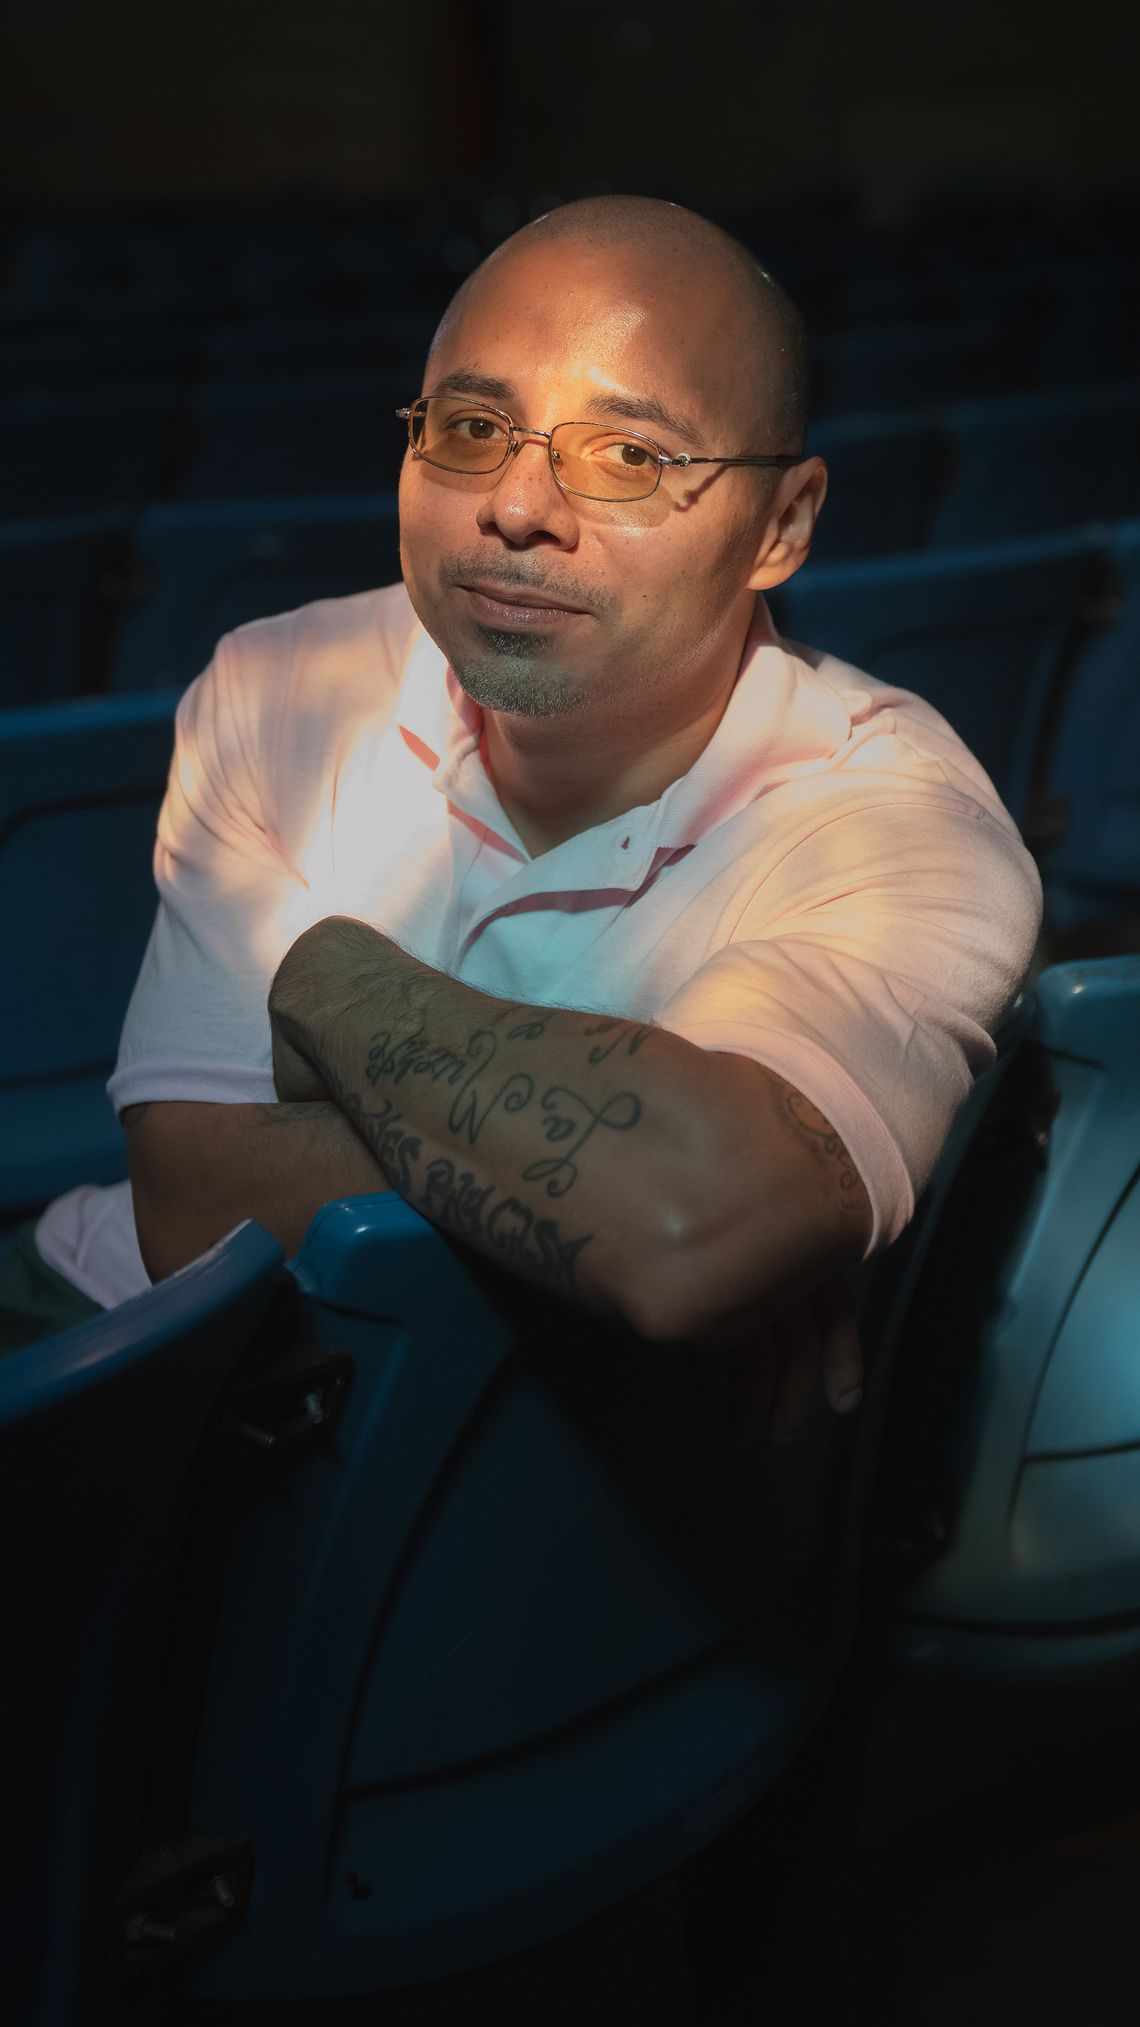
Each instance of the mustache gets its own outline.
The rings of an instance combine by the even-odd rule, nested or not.
[[[490,564],[484,556],[450,557],[444,560],[441,573],[445,582],[453,587],[474,581],[512,593],[561,601],[604,618],[613,608],[613,598],[573,577],[555,576],[524,565],[502,559]]]

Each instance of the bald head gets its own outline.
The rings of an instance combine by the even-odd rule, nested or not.
[[[727,319],[717,338],[731,356],[732,380],[737,387],[741,428],[762,433],[766,441],[751,447],[796,454],[802,449],[807,417],[809,374],[807,335],[801,315],[785,291],[741,243],[717,225],[686,208],[654,198],[615,195],[572,201],[533,221],[505,241],[464,282],[446,312],[433,343],[433,352],[450,330],[471,293],[493,286],[501,265],[532,248],[563,242],[569,261],[576,246],[590,253],[629,254],[631,260],[652,266],[663,286],[690,295],[694,305],[712,289],[724,303]]]

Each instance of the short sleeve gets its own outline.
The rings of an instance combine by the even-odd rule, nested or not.
[[[157,916],[129,1008],[109,1092],[118,1111],[136,1102],[170,1099],[232,1102],[270,1102],[274,1095],[266,998],[279,956],[274,929],[286,913],[283,903],[294,881],[265,815],[265,784],[273,775],[276,735],[272,688],[247,680],[250,672],[230,637],[178,705],[173,762],[158,825],[154,867],[159,899]]]
[[[970,1084],[995,1060],[994,1036],[1029,970],[1040,921],[1041,893],[1037,870],[1010,823],[962,796],[906,796],[836,814],[787,855],[743,912],[732,939],[659,1009],[657,1024],[706,1048],[743,1054],[775,1071],[818,1106],[845,1142],[867,1188],[875,1218],[869,1252],[890,1243],[905,1228]]]

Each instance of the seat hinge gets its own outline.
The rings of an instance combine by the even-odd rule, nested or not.
[[[254,1849],[247,1839],[194,1834],[144,1850],[118,1897],[116,1931],[119,1942],[119,1974],[127,1979],[147,1975],[216,1948],[238,1927],[247,1910],[253,1875]]]
[[[349,1390],[354,1364],[348,1353],[300,1347],[263,1374],[240,1388],[230,1401],[227,1419],[228,1434],[234,1441],[273,1456],[294,1452],[324,1440],[337,1420]]]

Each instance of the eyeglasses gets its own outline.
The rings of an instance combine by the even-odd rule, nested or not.
[[[505,412],[449,395],[426,396],[394,412],[408,423],[408,441],[414,457],[450,473],[485,475],[500,469],[529,439],[545,440],[553,478],[564,492],[599,501],[638,501],[654,494],[664,469],[713,464],[785,469],[805,461],[801,455],[749,455],[718,458],[668,454],[650,438],[595,422],[564,422],[547,431],[523,429]]]

